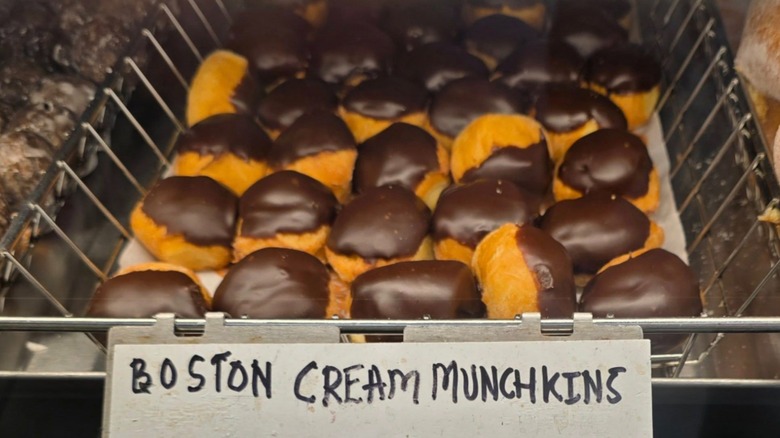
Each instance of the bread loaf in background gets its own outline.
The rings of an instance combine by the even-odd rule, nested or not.
[[[751,2],[742,2],[742,9],[747,8],[743,29],[735,62],[736,68],[747,81],[747,87],[766,137],[770,141],[774,138],[771,147],[773,151],[773,162],[776,174],[780,177],[780,139],[775,138],[780,121],[780,0],[755,0]]]
[[[0,236],[4,234],[14,215],[36,186],[58,149],[70,135],[79,117],[94,97],[97,87],[104,79],[131,39],[131,33],[150,9],[151,0],[2,0],[0,4],[0,151]]]

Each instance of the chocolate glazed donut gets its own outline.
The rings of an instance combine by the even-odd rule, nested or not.
[[[570,255],[577,273],[593,274],[613,258],[647,247],[658,247],[663,241],[663,231],[643,213],[623,198],[601,193],[593,193],[578,199],[562,201],[549,208],[540,222],[540,227],[564,246]]]
[[[234,317],[265,318],[269,319],[288,318],[325,318],[329,299],[329,275],[326,267],[316,258],[304,252],[280,248],[266,248],[252,253],[231,268],[218,288],[214,297],[214,310],[226,312]]]
[[[540,92],[535,105],[536,117],[548,131],[559,133],[570,131],[582,126],[589,120],[594,120],[598,125],[600,129],[612,128],[617,129],[627,129],[626,119],[619,107],[603,96],[590,90],[574,86],[557,85],[547,87]]]
[[[511,182],[503,180],[479,180],[475,182],[452,186],[443,192],[434,212],[432,220],[432,236],[434,240],[434,250],[437,259],[458,260],[469,264],[473,256],[473,251],[484,237],[490,232],[507,223],[522,225],[534,222],[539,214],[541,198],[525,191]]]
[[[371,187],[378,187],[384,185],[398,185],[410,189],[432,209],[435,205],[441,192],[449,183],[449,157],[445,150],[437,143],[436,139],[423,129],[406,123],[396,123],[360,145],[353,178],[354,193],[360,193]]]
[[[260,7],[250,8],[237,18],[231,26],[226,48],[247,58],[251,66],[254,77],[265,86],[270,86],[281,80],[302,75],[308,65],[309,55],[307,37],[312,31],[307,22],[292,12],[279,7],[265,5]]]
[[[269,162],[274,170],[293,170],[309,176],[328,186],[341,201],[345,200],[350,191],[350,184],[357,155],[355,139],[345,122],[333,113],[319,110],[301,116],[276,139],[269,154]]]
[[[455,9],[445,0],[414,0],[410,1],[386,2],[380,21],[380,26],[396,43],[398,47],[408,51],[427,43],[452,40],[458,32],[460,25]]]
[[[338,99],[325,83],[317,79],[306,78],[304,79],[290,79],[277,86],[265,97],[260,101],[257,111],[257,116],[262,124],[270,131],[274,139],[282,132],[289,127],[300,117],[308,113],[320,110],[335,112],[338,104]]]
[[[185,274],[177,271],[145,270],[119,275],[108,280],[97,289],[86,315],[92,317],[108,317],[147,318],[163,312],[171,312],[182,318],[202,318],[209,307],[203,298],[200,286]]]
[[[402,123],[396,123],[359,146],[359,154],[353,179],[353,185],[355,193],[360,193],[371,187],[378,187],[384,185],[398,185],[414,190],[423,180],[427,173],[439,169],[439,164],[436,141],[432,136],[420,128]]]
[[[334,223],[325,248],[327,260],[343,281],[350,283],[359,275],[371,269],[403,261],[431,259],[432,255],[430,240],[428,234],[430,219],[430,211],[422,201],[409,190],[396,186],[383,186],[369,189],[355,198],[343,208]]]
[[[549,234],[530,225],[520,226],[513,224],[505,224],[487,235],[477,247],[471,265],[482,288],[482,300],[486,305],[488,317],[507,319],[526,312],[540,312],[544,318],[571,318],[576,306],[575,286],[571,259],[563,246],[554,240]]]
[[[343,254],[352,254],[371,259],[381,258],[388,259],[400,256],[409,256],[415,253],[428,231],[430,212],[424,204],[407,189],[394,186],[383,186],[367,190],[344,207],[335,222],[327,243],[328,248]]]
[[[164,226],[169,234],[182,234],[187,241],[197,245],[209,245],[230,246],[235,225],[236,207],[236,198],[222,186],[207,177],[169,177],[157,183],[148,193],[141,205],[141,210],[158,224]]]
[[[180,176],[208,176],[240,195],[250,186],[269,172],[267,157],[271,145],[271,141],[260,126],[250,116],[238,114],[219,114],[204,119],[180,135],[176,143],[176,148],[179,153],[174,162],[174,173]]]
[[[483,316],[485,312],[473,275],[467,265],[454,261],[425,261],[403,262],[369,271],[359,276],[351,286],[353,299],[350,314],[353,319],[418,319],[426,317],[440,319],[478,318]],[[371,342],[383,342],[402,341],[402,336],[365,336],[365,340]],[[353,337],[353,342],[362,340],[358,337]]]
[[[661,67],[659,62],[651,52],[641,46],[630,44],[625,44],[603,49],[593,54],[589,59],[583,72],[583,79],[591,89],[607,96],[622,109],[628,121],[629,129],[635,129],[647,123],[652,115],[659,98],[660,92]]]
[[[375,27],[367,23],[357,21],[330,23],[315,36],[311,52],[312,56],[308,73],[338,87],[345,86],[349,88],[368,78],[376,77],[387,73],[390,68],[390,64],[395,53],[395,48],[391,38]]]
[[[455,138],[465,129],[467,125],[480,116],[486,114],[526,114],[530,106],[530,102],[527,95],[520,91],[514,90],[499,82],[491,82],[485,79],[476,77],[466,77],[449,83],[434,97],[430,105],[429,116],[433,134],[445,148],[450,149]]]
[[[627,131],[616,129],[602,129],[586,136],[577,141],[567,153],[558,171],[558,177],[563,184],[574,189],[583,194],[595,192],[601,192],[623,196],[630,200],[646,196],[650,188],[650,176],[653,169],[653,164],[645,145],[640,138]]]
[[[585,286],[580,302],[580,310],[591,313],[598,318],[612,317],[619,318],[687,317],[696,317],[702,313],[702,303],[697,279],[691,269],[676,256],[662,249],[653,249],[613,266],[608,267],[597,275]],[[653,353],[665,353],[685,340],[687,335],[650,335]]]
[[[188,177],[173,176],[157,182],[132,212],[130,220],[133,231],[137,239],[159,260],[195,270],[220,269],[227,265],[231,258],[231,249],[236,222],[237,198],[231,191],[210,178],[202,176]]]
[[[487,79],[489,72],[484,63],[478,58],[470,54],[460,47],[448,42],[438,42],[422,45],[401,56],[395,66],[395,74],[401,77],[421,83],[431,92],[437,92],[449,83],[455,80],[470,76]]]
[[[495,75],[497,80],[513,88],[528,89],[533,89],[549,84],[559,84],[578,85],[580,74],[585,62],[579,55],[574,48],[563,42],[557,41],[539,40],[522,46],[510,55],[497,67]]]
[[[269,154],[269,160],[275,169],[282,169],[305,157],[316,156],[325,152],[334,152],[348,150],[354,151],[356,147],[354,138],[345,123],[334,114],[323,111],[316,111],[302,116],[285,131],[274,143]]]
[[[239,205],[239,217],[241,221],[241,235],[262,238],[272,237],[280,233],[296,233],[313,231],[324,225],[330,225],[336,216],[338,203],[332,193],[322,184],[311,178],[293,171],[280,171],[268,176],[256,184],[242,196]]]
[[[316,256],[322,256],[321,251],[339,207],[338,201],[328,187],[314,179],[295,171],[280,171],[263,178],[247,190],[239,201],[238,231],[233,246],[234,261],[240,260],[256,250],[269,247],[289,248],[303,251]]]
[[[402,122],[422,127],[427,125],[427,112],[428,94],[426,89],[418,84],[399,77],[389,76],[364,81],[348,92],[342,101],[339,113],[347,124],[358,142],[363,142],[387,128],[393,123]]]
[[[539,38],[539,32],[535,29],[517,18],[498,14],[484,17],[474,22],[464,33],[463,38],[464,46],[468,51],[482,60],[492,70],[505,59],[517,48]]]
[[[599,130],[609,128],[627,129],[627,121],[621,109],[608,98],[591,90],[572,85],[551,85],[540,89],[535,106],[535,118],[544,126],[552,157],[558,163],[571,145],[584,136]]]

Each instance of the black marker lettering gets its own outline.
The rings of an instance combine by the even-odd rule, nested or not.
[[[458,376],[457,369],[457,364],[454,360],[446,367],[440,363],[433,364],[432,369],[433,376],[432,399],[436,401],[438,394],[437,395],[438,387],[438,370],[441,369],[443,373],[441,387],[444,392],[450,387],[450,375],[452,380],[452,399],[453,403],[457,403]]]
[[[584,403],[589,405],[591,397],[591,390],[595,396],[595,403],[601,403],[603,390],[602,385],[602,377],[601,370],[595,370],[595,380],[591,376],[589,371],[583,371],[582,375],[584,382]]]
[[[536,370],[534,366],[529,369],[529,380],[527,384],[523,384],[521,380],[520,371],[515,369],[515,379],[514,384],[518,399],[522,399],[522,390],[525,389],[529,392],[530,403],[535,404],[536,400]]]
[[[190,377],[194,379],[198,379],[198,383],[192,386],[188,386],[188,392],[192,393],[200,391],[205,385],[206,381],[205,376],[199,373],[195,372],[194,367],[196,362],[204,362],[205,360],[202,356],[198,355],[193,355],[190,360],[188,369]]]
[[[486,403],[489,393],[494,401],[497,401],[499,397],[499,389],[498,372],[497,367],[491,366],[490,374],[488,374],[488,370],[484,367],[480,366],[482,397],[482,401]]]
[[[226,362],[228,357],[231,355],[231,352],[227,352],[223,353],[214,355],[211,360],[211,364],[215,366],[215,390],[217,393],[221,392],[221,366],[222,362]]]
[[[417,405],[419,402],[420,375],[417,370],[413,370],[405,374],[400,370],[396,369],[392,369],[388,371],[390,383],[390,389],[387,399],[391,400],[394,398],[397,385],[396,382],[396,377],[401,377],[401,382],[400,387],[402,391],[406,392],[410,380],[414,377],[413,400],[413,404]],[[436,390],[434,386],[434,395]],[[434,399],[435,401],[435,394]]]
[[[476,366],[472,364],[471,367],[471,378],[473,391],[469,392],[469,377],[465,368],[460,368],[463,378],[463,384],[462,382],[464,396],[467,400],[472,401],[478,397],[479,385]]]
[[[581,399],[581,395],[578,393],[575,394],[574,389],[574,380],[582,375],[580,372],[570,372],[568,373],[562,373],[562,375],[567,381],[567,398],[564,402],[568,405],[571,405],[576,403]]]
[[[248,374],[246,370],[243,366],[241,360],[237,360],[229,363],[231,368],[229,373],[228,378],[227,384],[228,388],[235,392],[240,392],[244,390],[248,384]],[[240,372],[241,379],[239,384],[235,383],[236,377]]]
[[[374,399],[374,391],[378,391],[378,399],[381,401],[385,400],[385,388],[387,384],[383,382],[379,368],[375,365],[372,365],[368,372],[368,383],[362,386],[362,389],[367,392],[366,401],[370,405]]]
[[[353,403],[357,404],[362,403],[363,400],[362,397],[354,398],[350,396],[351,390],[352,385],[359,382],[361,380],[358,378],[351,379],[350,372],[363,369],[365,367],[361,364],[357,364],[344,369],[345,393],[345,403]]]
[[[507,390],[506,386],[508,378],[513,375],[514,369],[510,367],[510,368],[505,369],[501,376],[499,386],[502,396],[507,399],[511,399],[515,398],[515,394],[516,394],[514,390]]]
[[[327,408],[329,405],[330,396],[333,396],[339,404],[344,403],[342,399],[335,391],[343,380],[341,371],[335,367],[328,365],[323,368],[322,373],[324,379],[323,388],[323,394],[322,405]],[[331,382],[331,373],[335,373],[335,381]]]
[[[149,388],[152,385],[151,380],[151,376],[146,371],[146,362],[142,359],[138,358],[134,358],[130,364],[132,371],[132,378],[131,387],[134,394],[144,393],[148,394],[150,393]]]
[[[160,375],[160,382],[162,386],[166,389],[171,389],[176,385],[177,379],[177,371],[173,363],[169,358],[165,358],[161,364]]]
[[[294,394],[297,399],[309,403],[313,403],[316,401],[316,397],[312,395],[308,397],[303,396],[300,391],[300,387],[303,380],[310,371],[318,369],[318,365],[315,361],[311,361],[300,371],[296,377],[294,385]],[[269,395],[270,383],[267,390],[267,394]],[[270,377],[270,374],[267,376]],[[269,369],[270,372],[270,366]]]
[[[254,397],[259,397],[258,382],[262,384],[265,390],[265,397],[270,400],[272,395],[271,384],[271,363],[266,361],[265,366],[265,372],[260,368],[258,360],[254,359],[252,363],[252,390]],[[295,395],[300,399],[306,401],[300,397],[298,392],[300,381],[299,382],[300,373],[295,382]]]
[[[607,390],[613,394],[614,396],[607,395],[607,401],[611,404],[616,404],[622,400],[622,395],[614,388],[613,384],[618,375],[627,371],[625,367],[613,367],[608,370],[609,376],[607,379],[606,384]]]
[[[557,391],[555,387],[557,381],[560,376],[557,372],[552,375],[552,378],[548,378],[548,371],[546,366],[542,366],[542,377],[543,399],[544,403],[548,403],[549,399],[549,395],[552,394],[559,402],[563,400],[563,398]]]

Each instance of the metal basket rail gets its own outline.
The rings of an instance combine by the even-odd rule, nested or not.
[[[9,354],[0,355],[0,373],[46,373],[54,370],[75,373],[102,369],[103,354],[83,333],[104,331],[114,325],[151,325],[154,319],[107,319],[81,318],[97,283],[109,276],[125,243],[132,237],[127,224],[130,210],[170,163],[173,141],[186,125],[183,118],[189,79],[206,53],[218,48],[229,24],[233,3],[219,0],[183,0],[177,3],[161,3],[154,8],[131,49],[123,56],[31,198],[0,242],[3,269],[0,307],[0,348]],[[602,319],[594,323],[607,325],[638,324],[648,333],[689,333],[684,349],[673,354],[654,356],[657,376],[756,379],[774,379],[780,358],[780,245],[776,226],[757,219],[768,206],[777,205],[780,192],[759,127],[753,117],[714,5],[710,0],[635,0],[635,22],[641,39],[658,53],[663,62],[663,84],[659,110],[672,167],[672,183],[685,232],[690,263],[699,275],[707,317],[692,319]],[[401,333],[405,326],[420,324],[487,326],[520,324],[520,321],[373,321],[331,320],[323,321],[282,321],[292,325],[336,324],[344,333]],[[572,320],[548,320],[543,323],[544,329],[561,335],[572,328]],[[202,331],[204,320],[177,319],[176,326],[184,333]],[[234,326],[264,324],[262,320],[228,319],[226,324]],[[40,345],[47,349],[48,360],[39,359]]]

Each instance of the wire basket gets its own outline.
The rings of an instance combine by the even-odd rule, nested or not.
[[[136,40],[117,64],[33,194],[0,241],[1,266],[0,319],[0,374],[100,376],[104,366],[104,354],[85,334],[103,331],[114,325],[151,325],[154,319],[81,319],[96,285],[109,276],[131,234],[128,225],[129,211],[169,166],[175,137],[183,130],[188,81],[205,55],[222,45],[235,3],[219,0],[161,2],[151,10]],[[653,357],[656,377],[719,379],[760,379],[762,384],[772,384],[780,369],[780,242],[776,225],[760,221],[759,214],[778,203],[780,192],[762,135],[738,76],[715,5],[709,0],[635,0],[635,34],[663,60],[662,94],[658,107],[670,160],[674,195],[685,231],[689,261],[699,276],[706,313],[702,318],[595,320],[602,325],[639,324],[648,333],[690,333],[681,351]],[[400,333],[406,326],[420,324],[489,326],[519,324],[515,321],[381,321],[329,320],[321,321],[283,321],[292,325],[336,324],[344,333]],[[572,320],[544,320],[542,328],[552,333],[571,331]],[[204,320],[177,319],[176,329],[186,332],[203,330]],[[226,325],[252,325],[268,323],[262,320],[228,319]]]

